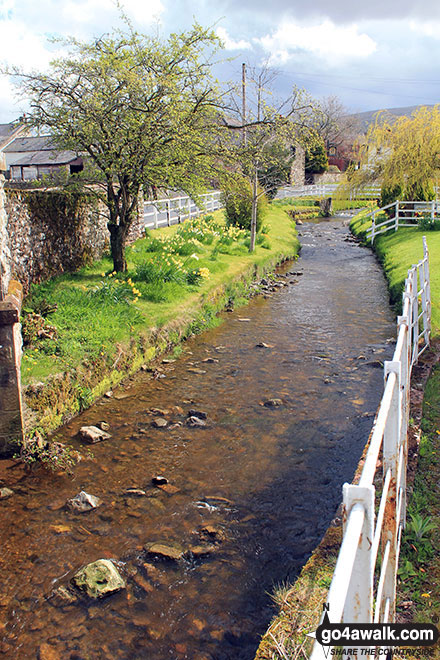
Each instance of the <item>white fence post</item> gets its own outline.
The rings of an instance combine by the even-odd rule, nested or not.
[[[395,231],[397,231],[398,230],[399,222],[400,204],[398,199],[395,204]]]
[[[398,473],[401,432],[401,416],[402,412],[401,399],[401,363],[397,361],[385,361],[384,368],[385,383],[390,373],[396,373],[396,383],[393,390],[390,408],[384,432],[383,447],[383,481],[390,470],[391,477],[384,517],[384,527],[381,540],[382,559],[388,558],[386,567],[384,567],[385,573],[381,602],[376,605],[380,610],[380,620],[384,620],[386,611],[389,620],[394,622],[395,606],[397,563],[398,550],[397,543],[400,520],[396,517],[400,485],[400,479]]]
[[[375,490],[373,485],[363,487],[344,483],[343,490],[343,498],[345,517],[347,521],[351,510],[355,504],[361,504],[365,511],[364,523],[353,568],[352,575],[343,614],[343,621],[352,623],[359,622],[367,623],[372,622],[373,614],[373,587],[374,567],[372,553],[372,541],[374,534],[374,512]]]
[[[429,258],[429,253],[427,243],[426,236],[423,236],[424,260],[423,274],[425,289],[426,312],[423,318],[424,327],[425,333],[425,341],[428,345],[431,329],[431,302],[430,281]]]

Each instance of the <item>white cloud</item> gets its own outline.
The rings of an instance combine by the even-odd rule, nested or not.
[[[409,22],[409,26],[412,32],[419,34],[423,36],[433,37],[440,40],[440,21],[435,21],[425,22],[412,20]]]
[[[376,50],[377,46],[374,40],[366,34],[360,33],[357,25],[336,25],[326,18],[321,24],[311,26],[301,25],[291,20],[285,20],[274,33],[255,40],[268,53],[272,64],[284,64],[294,57],[298,52],[308,52],[335,63],[339,63],[356,58],[366,58]]]
[[[250,42],[243,40],[236,41],[230,37],[226,29],[222,27],[218,27],[216,30],[217,35],[223,42],[226,50],[244,50],[252,48]]]
[[[96,23],[98,25],[103,13],[117,14],[116,3],[112,0],[69,0],[63,4],[63,14],[66,19],[79,23],[84,24]],[[150,24],[156,20],[164,10],[161,0],[148,0],[147,2],[140,0],[121,0],[121,6],[128,17],[141,25],[146,25]]]

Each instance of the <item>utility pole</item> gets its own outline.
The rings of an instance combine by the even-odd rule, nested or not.
[[[242,134],[243,146],[246,146],[247,142],[247,133],[245,125],[246,121],[246,65],[244,62],[242,65],[242,126],[243,124]]]

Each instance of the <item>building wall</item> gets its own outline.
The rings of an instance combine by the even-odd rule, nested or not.
[[[300,146],[296,144],[295,152],[295,156],[292,163],[290,177],[290,181],[291,185],[305,185],[305,150]]]
[[[40,282],[64,272],[72,272],[92,261],[100,258],[108,248],[109,242],[106,208],[84,198],[67,197],[62,191],[28,191],[10,190],[4,191],[3,187],[4,181],[0,181],[0,261],[6,282],[12,277],[22,284],[25,294],[29,291],[31,284]],[[129,234],[129,243],[143,234],[142,223],[134,223]]]

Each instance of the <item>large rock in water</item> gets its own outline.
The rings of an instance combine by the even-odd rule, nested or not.
[[[81,439],[90,444],[95,444],[98,442],[106,440],[112,437],[111,435],[101,428],[94,426],[84,426],[80,428],[79,434]]]
[[[72,511],[78,513],[82,513],[90,511],[100,506],[102,502],[99,498],[84,491],[82,491],[73,498],[67,501],[67,507]]]
[[[90,598],[98,599],[119,591],[126,587],[126,583],[112,562],[106,559],[100,559],[86,566],[78,571],[72,579],[73,584],[81,590],[86,592]]]

